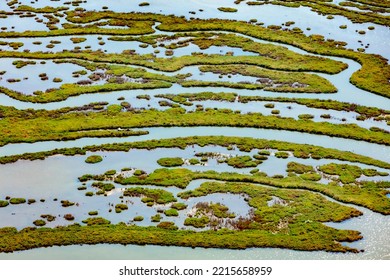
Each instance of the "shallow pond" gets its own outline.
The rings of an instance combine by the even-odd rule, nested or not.
[[[63,63],[59,64],[55,63],[51,60],[31,60],[7,58],[1,58],[0,61],[1,64],[0,69],[6,71],[6,73],[0,77],[0,86],[2,86],[25,94],[30,95],[35,91],[44,91],[51,88],[59,88],[62,84],[71,83],[76,83],[84,79],[93,72],[87,70],[83,67],[70,63]],[[35,63],[34,66],[30,64],[18,69],[13,63],[15,61],[25,61]],[[86,71],[86,77],[73,77],[71,73],[82,70]],[[9,79],[16,79],[21,81],[11,83]],[[46,80],[42,80],[41,75],[45,77]],[[53,79],[59,79],[57,82]],[[61,71],[57,70],[61,67]],[[44,64],[40,63],[44,61]],[[3,102],[2,105],[6,105]]]

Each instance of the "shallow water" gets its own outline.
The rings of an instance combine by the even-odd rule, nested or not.
[[[32,143],[9,144],[0,148],[0,154],[1,156],[49,150],[59,148],[82,147],[89,145],[98,145],[106,143],[118,143],[138,141],[154,139],[166,139],[176,137],[184,137],[197,135],[200,136],[216,135],[247,137],[284,141],[303,144],[308,144],[348,151],[371,157],[374,156],[379,160],[390,161],[390,156],[389,147],[376,144],[348,139],[337,138],[290,131],[284,131],[268,129],[245,128],[223,127],[155,127],[146,129],[150,133],[146,135],[126,137],[122,138],[82,138],[77,140],[57,142],[58,141],[49,141]]]
[[[42,60],[31,60],[7,58],[1,58],[0,61],[1,66],[0,67],[1,70],[6,69],[6,73],[0,77],[0,86],[6,87],[10,89],[30,95],[35,91],[44,91],[51,88],[59,88],[62,84],[71,83],[76,83],[84,79],[93,72],[87,70],[83,67],[70,63],[63,63],[59,64],[55,63],[51,60],[44,60],[45,64],[41,64]],[[15,65],[11,64],[15,61],[34,61],[36,65],[27,65],[19,69]],[[82,76],[78,78],[72,77],[72,72],[83,70],[87,72],[85,77]],[[7,82],[8,79],[20,79],[20,82],[12,83]],[[48,80],[42,81],[39,75],[46,74]],[[63,80],[60,82],[54,82],[55,77]],[[60,66],[61,71],[57,71]],[[2,103],[2,105],[7,105],[6,103]]]
[[[123,167],[137,167],[149,172],[159,167],[156,162],[158,158],[166,156],[180,156],[187,159],[194,156],[194,151],[211,151],[235,155],[245,154],[237,150],[229,151],[222,147],[195,147],[184,149],[132,150],[128,153],[120,152],[99,152],[104,158],[102,163],[91,165],[84,163],[86,156],[76,156],[72,157],[54,156],[42,161],[20,161],[2,166],[0,170],[0,198],[7,195],[18,197],[34,198],[38,201],[31,205],[12,205],[0,209],[0,227],[12,225],[21,228],[29,225],[42,214],[55,214],[57,219],[47,226],[69,224],[61,217],[67,213],[74,213],[77,223],[88,217],[88,212],[94,210],[114,223],[121,221],[131,223],[134,216],[141,215],[146,218],[139,225],[150,225],[150,217],[159,209],[167,209],[169,206],[147,207],[137,198],[126,198],[131,208],[119,214],[108,210],[113,207],[107,203],[119,203],[122,186],[116,185],[116,189],[107,196],[85,197],[85,191],[78,191],[77,187],[81,185],[76,178],[85,173],[102,173],[110,169],[119,170]],[[348,245],[366,251],[358,254],[341,254],[321,252],[304,252],[272,248],[262,249],[232,250],[150,246],[134,246],[106,245],[55,247],[38,249],[10,254],[0,254],[0,259],[223,259],[390,259],[390,246],[387,241],[390,234],[390,220],[386,216],[352,205],[363,212],[363,216],[340,223],[328,223],[333,227],[360,230],[365,239]],[[345,18],[337,15],[332,21],[303,7],[298,9],[268,5],[257,6],[235,5],[233,0],[222,0],[215,3],[208,1],[150,0],[151,5],[147,7],[138,7],[137,3],[130,5],[124,0],[104,2],[111,10],[153,12],[203,18],[223,18],[245,20],[255,18],[267,25],[283,23],[292,20],[296,22],[292,27],[299,27],[307,34],[321,33],[326,37],[348,42],[348,48],[368,47],[366,51],[380,54],[386,58],[390,58],[390,40],[382,40],[389,37],[389,28],[373,24],[354,24]],[[201,135],[218,135],[252,137],[311,144],[354,152],[390,162],[390,147],[357,141],[295,132],[245,128],[211,127],[193,127],[188,128],[148,128],[149,135],[121,138],[85,138],[73,141],[61,142],[50,141],[31,144],[11,144],[0,148],[0,155],[7,155],[69,147],[118,142],[122,142]],[[66,101],[47,104],[33,104],[17,101],[0,93],[0,104],[18,108],[55,109],[67,106],[80,106],[91,102],[106,101],[119,104],[118,97],[123,96],[135,107],[151,107],[161,109],[157,97],[149,101],[136,99],[135,95],[210,91],[217,92],[235,92],[242,95],[281,96],[330,99],[390,109],[389,99],[358,89],[349,83],[349,77],[360,68],[359,64],[348,59],[332,58],[349,64],[348,69],[336,75],[319,74],[330,81],[340,90],[335,94],[300,94],[228,89],[220,87],[210,88],[184,88],[176,84],[168,89],[124,91],[105,94],[89,94],[70,98]],[[97,35],[86,36],[88,41],[74,45],[67,36],[56,38],[16,39],[0,39],[0,41],[22,41],[26,44],[18,51],[28,48],[33,51],[46,50],[46,46],[52,39],[62,41],[51,50],[59,51],[77,46],[104,50],[108,52],[120,52],[126,49],[136,49],[138,53],[151,53],[154,48],[139,48],[139,42],[115,42],[102,35],[105,45],[98,45]],[[61,71],[55,71],[57,66],[48,61],[47,68],[27,66],[17,71],[10,64],[14,59],[2,59],[1,70],[8,70],[0,84],[18,74],[22,78],[28,76],[28,80],[10,85],[17,90],[42,90],[59,85],[50,82],[52,77],[44,84],[35,78],[40,72],[55,73],[63,78],[64,83],[74,81],[69,77],[76,66],[61,64]],[[386,123],[369,120],[357,122],[355,113],[351,113],[313,109],[295,104],[272,102],[282,115],[296,118],[298,114],[309,113],[315,115],[315,121],[321,121],[319,114],[328,113],[335,117],[329,121],[340,123],[342,118],[346,118],[346,123],[356,123],[364,127],[377,126],[388,130]],[[271,156],[257,168],[271,175],[279,174],[286,175],[285,169],[289,160],[315,166],[340,161],[289,158],[284,160]],[[214,194],[203,198],[192,198],[186,201],[190,209],[199,201],[204,200],[223,203],[238,215],[246,215],[249,209],[242,196]],[[0,19],[0,25],[16,31],[32,30],[48,30],[44,23],[38,23],[32,18],[21,18],[10,15],[7,19]],[[207,101],[194,103],[210,107],[229,108],[246,112],[260,112],[268,114],[270,110],[263,107],[264,102],[251,102],[247,104]],[[201,50],[193,44],[187,47],[174,50],[174,55],[181,56],[197,51],[210,54],[231,51],[236,55],[254,55],[235,48],[217,47]],[[189,169],[199,171],[214,170],[218,172],[233,171],[248,174],[251,168],[236,169],[224,163],[219,165],[215,159],[209,159],[205,166],[184,166]],[[190,66],[171,74],[192,72],[193,76],[189,79],[214,80],[225,80],[211,73],[201,74],[197,67]],[[34,3],[24,0],[20,3],[36,7],[53,6],[62,6],[66,0],[57,1],[41,0]],[[90,10],[100,9],[103,3],[91,0],[79,5]],[[179,217],[167,217],[163,220],[170,220],[182,227],[186,211],[180,211]],[[219,6],[237,7],[239,13],[224,13],[217,10]],[[60,199],[68,199],[80,204],[66,208],[61,207]],[[194,189],[207,180],[194,180],[186,189]],[[224,81],[238,81],[251,78],[238,76]],[[164,189],[176,194],[183,190],[173,187]],[[375,180],[388,180],[389,176],[385,177],[361,178]],[[10,10],[4,2],[0,2],[0,10]],[[165,57],[165,48],[155,48],[160,50],[159,57]],[[366,30],[366,35],[359,35],[355,30]],[[42,45],[32,45],[35,40],[43,41]],[[292,50],[307,54],[298,48],[287,47]],[[338,28],[342,24],[349,26],[344,30]],[[370,166],[353,163],[366,169]],[[375,26],[375,30],[368,31],[370,25]],[[66,22],[65,18],[60,18],[60,24]],[[161,35],[171,33],[158,31]],[[188,13],[195,10],[195,16]],[[92,191],[89,181],[87,188]],[[46,202],[39,202],[42,197]]]

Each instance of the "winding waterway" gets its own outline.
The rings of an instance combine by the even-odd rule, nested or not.
[[[195,147],[184,149],[160,149],[151,151],[133,150],[129,152],[99,152],[105,159],[100,165],[84,164],[85,156],[53,156],[41,161],[20,161],[2,166],[0,170],[0,187],[2,195],[36,198],[38,203],[0,208],[0,227],[12,225],[19,229],[28,226],[44,212],[55,211],[58,218],[51,226],[67,224],[61,217],[71,210],[60,207],[59,199],[79,200],[80,205],[72,209],[79,223],[92,210],[98,210],[114,223],[137,216],[141,214],[147,217],[139,225],[150,225],[149,217],[155,214],[156,208],[146,207],[138,198],[131,201],[132,207],[128,212],[119,214],[108,212],[109,204],[119,200],[121,186],[116,184],[116,190],[106,197],[98,196],[88,198],[76,188],[81,184],[76,178],[86,173],[99,174],[111,169],[119,170],[127,165],[151,172],[158,167],[157,159],[164,156],[178,155],[189,159],[195,151],[207,151],[242,155],[238,150],[228,151],[222,147]],[[364,251],[357,254],[350,253],[308,252],[271,248],[237,250],[150,246],[92,245],[43,248],[9,254],[0,253],[0,259],[390,259],[390,218],[355,205],[349,205],[363,212],[362,216],[339,223],[327,223],[331,227],[358,230],[365,237],[361,240],[347,245]],[[367,53],[375,53],[390,59],[390,40],[382,40],[390,36],[388,27],[367,23],[362,24],[354,23],[342,16],[336,16],[330,20],[311,11],[308,7],[292,8],[271,5],[249,6],[244,3],[235,5],[233,0],[210,1],[150,0],[150,6],[142,7],[131,5],[125,0],[117,0],[103,3],[111,10],[121,12],[150,12],[202,18],[223,18],[247,21],[254,18],[266,25],[280,25],[288,21],[295,21],[294,27],[300,27],[306,35],[321,34],[328,38],[348,42],[347,47],[354,49],[365,47]],[[286,141],[295,143],[308,144],[348,151],[390,162],[390,147],[354,140],[289,131],[265,129],[222,127],[153,127],[144,129],[148,131],[147,135],[118,138],[82,138],[77,140],[60,142],[52,141],[11,144],[0,147],[0,156],[42,151],[70,147],[192,136],[224,135]],[[204,91],[221,92],[233,92],[239,95],[330,99],[390,110],[388,99],[357,88],[349,82],[350,76],[360,68],[360,64],[350,59],[329,57],[348,64],[347,69],[335,75],[318,74],[331,82],[339,91],[334,94],[306,94],[269,92],[262,90],[229,89],[221,87],[205,88],[199,87],[185,88],[177,84],[167,89],[117,91],[104,94],[86,94],[69,98],[64,101],[45,104],[33,104],[13,99],[0,93],[0,104],[21,109],[31,108],[52,110],[67,107],[75,107],[94,102],[106,101],[110,104],[119,104],[118,98],[122,96],[135,107],[148,107],[162,109],[156,97],[149,101],[135,99],[136,95],[147,93],[152,96],[159,94],[195,93]],[[1,68],[7,68],[8,72],[4,79],[19,77],[28,79],[8,87],[24,92],[45,89],[61,85],[50,82],[43,85],[36,77],[39,72],[56,73],[58,65],[50,61],[45,65],[29,65],[19,71],[11,65],[12,59],[2,59]],[[140,54],[153,52],[151,47],[141,48],[138,42],[119,42],[107,40],[107,36],[102,36],[105,45],[99,45],[97,35],[87,35],[87,41],[73,46],[69,36],[57,38],[61,43],[54,45],[53,52],[76,46],[83,48],[102,49],[111,52],[121,52],[126,49],[136,49]],[[33,18],[21,18],[14,15],[0,21],[0,26],[6,27],[7,31],[48,30],[44,23],[39,23]],[[224,203],[236,214],[245,216],[250,209],[241,196],[212,194],[206,200]],[[193,104],[208,107],[229,108],[245,112],[266,112],[261,102],[244,104],[212,101],[201,101]],[[212,47],[201,51],[196,45],[174,50],[174,56],[190,55],[193,51],[214,54],[232,52],[236,55],[255,55],[235,48],[223,47]],[[275,109],[281,109],[281,116],[294,117],[302,113],[317,113],[315,121],[321,121],[318,116],[329,111],[312,109],[294,104],[294,110],[286,111],[285,107],[292,104],[275,102]],[[340,119],[345,118],[347,123],[356,123],[364,127],[377,126],[389,130],[385,122],[378,123],[371,120],[357,123],[355,113],[333,112],[334,122],[341,123]],[[202,74],[197,66],[189,66],[170,74],[145,68],[149,72],[171,75],[191,73],[198,80],[220,80],[218,76],[210,73]],[[258,167],[269,175],[286,174],[284,160],[271,157]],[[206,165],[185,167],[195,171],[215,170],[220,172],[238,171],[225,164],[218,164],[216,160],[209,160]],[[33,51],[42,50],[54,38],[39,38],[43,45],[32,44],[37,39],[5,39],[1,41],[14,42],[20,41],[26,43],[19,51],[29,48]],[[62,64],[60,78],[66,83],[78,81],[70,73],[83,69],[76,65]],[[35,7],[62,6],[66,0],[55,1],[43,0],[33,2],[21,0],[21,3]],[[103,2],[89,0],[79,6],[89,10],[100,9]],[[331,160],[293,159],[302,163],[315,165],[326,164]],[[221,6],[238,8],[238,13],[224,13],[217,10]],[[207,180],[194,180],[186,189],[194,189]],[[278,43],[299,54],[311,54],[298,48]],[[176,218],[166,218],[182,226],[184,214]],[[236,76],[229,80],[235,82],[252,77]],[[0,10],[10,11],[6,3],[0,2]],[[187,202],[190,208],[201,200],[193,199]],[[173,34],[158,30],[158,23],[155,34]],[[170,187],[171,192],[176,194],[182,190]],[[239,171],[248,175],[250,169],[246,168]],[[365,35],[358,35],[357,29],[366,31]],[[156,56],[165,57],[164,48]],[[61,18],[59,25],[67,22],[65,18]],[[339,25],[348,25],[347,29],[340,29]],[[265,42],[250,37],[254,42]],[[369,30],[368,26],[374,26],[375,30]],[[370,166],[355,164],[365,168]],[[148,161],[143,160],[147,153]],[[369,180],[381,179],[374,177]]]

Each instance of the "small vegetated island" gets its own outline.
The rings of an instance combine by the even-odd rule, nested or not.
[[[0,106],[0,185],[11,185],[0,189],[0,219],[7,222],[0,230],[0,253],[8,253],[44,247],[85,244],[132,244],[235,249],[258,248],[280,248],[304,251],[340,252],[364,256],[366,248],[359,245],[361,239],[377,242],[369,231],[357,230],[358,217],[385,217],[388,225],[390,212],[390,107],[390,70],[385,51],[372,50],[365,36],[374,30],[388,32],[390,6],[382,1],[347,1],[337,4],[329,1],[236,1],[229,7],[219,7],[217,3],[188,13],[183,2],[183,14],[167,15],[155,1],[134,3],[121,13],[114,2],[102,7],[97,0],[52,3],[44,8],[29,1],[7,1],[7,10],[1,11],[0,52],[0,93],[3,97]],[[293,20],[276,25],[268,24],[254,14],[250,17],[239,13],[248,5],[259,12],[264,5],[294,9],[310,7],[309,15],[333,21],[338,38],[358,23],[372,24],[366,30],[356,29],[359,46],[333,39],[331,35],[308,32],[311,28]],[[52,188],[58,188],[57,198],[42,191],[39,197],[29,197],[28,188],[19,187],[32,165],[36,171],[32,189],[48,178],[42,175],[48,167],[65,170],[69,180],[56,182]],[[36,27],[36,31],[12,25],[20,18]],[[199,16],[206,8],[216,15],[210,19]],[[356,222],[345,228],[337,225],[349,219]],[[92,11],[84,2],[97,4]],[[45,203],[51,207],[41,214]],[[26,215],[27,219],[18,219],[18,215]]]

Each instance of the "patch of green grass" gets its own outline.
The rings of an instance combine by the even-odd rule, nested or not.
[[[171,208],[178,210],[183,210],[187,208],[187,205],[186,204],[181,202],[176,202],[178,203],[173,203],[171,206]]]
[[[75,203],[68,200],[61,200],[61,203],[62,207],[69,207],[75,205]]]
[[[178,216],[179,214],[177,210],[175,209],[171,209],[173,208],[169,209],[168,209],[164,211],[164,214],[167,216]]]
[[[98,155],[92,155],[88,157],[87,157],[85,161],[87,163],[93,164],[98,163],[102,161],[103,161],[103,160],[102,156]]]
[[[180,166],[184,164],[184,160],[183,162],[182,158],[176,157],[172,158],[161,158],[156,162],[160,165],[166,167],[173,167]]]
[[[175,231],[179,229],[178,228],[175,224],[174,222],[164,221],[166,222],[160,222],[157,226],[157,227],[162,229]]]
[[[9,201],[10,204],[22,204],[26,203],[26,199],[22,198],[11,198]]]
[[[46,222],[44,220],[39,219],[37,220],[36,220],[32,223],[36,226],[41,227],[46,225]]]
[[[284,151],[279,151],[275,153],[275,157],[280,158],[281,158],[285,159],[289,157],[289,153]]]
[[[142,216],[137,216],[133,218],[133,221],[138,222],[145,220],[144,219],[144,217]]]
[[[71,37],[70,39],[74,44],[78,44],[86,41],[87,39],[83,37]]]
[[[184,222],[184,225],[187,226],[191,226],[197,228],[203,228],[207,226],[210,222],[210,220],[207,216],[203,216],[198,218],[196,217],[186,218]]]
[[[229,7],[218,7],[218,9],[219,11],[231,13],[239,11],[235,8]]]
[[[138,197],[142,197],[141,201],[145,203],[151,202],[159,204],[166,204],[172,202],[176,202],[176,199],[173,194],[167,191],[158,189],[153,189],[137,187],[133,187],[135,188],[129,188],[124,191],[123,196]]]
[[[9,205],[9,202],[4,200],[0,200],[0,207],[5,207]]]
[[[310,165],[307,165],[295,162],[289,162],[287,165],[287,172],[293,172],[299,174],[307,173],[312,172],[314,172],[314,168]]]
[[[162,218],[160,214],[157,214],[151,217],[151,222],[157,223],[155,222],[160,222]]]
[[[128,206],[125,204],[119,203],[121,204],[117,204],[115,205],[115,209],[116,213],[120,213],[125,210],[128,210]]]
[[[255,161],[249,156],[235,156],[237,157],[233,157],[226,160],[226,163],[230,166],[232,166],[236,168],[241,168],[256,167],[259,163],[259,161],[255,160]]]
[[[86,218],[88,219],[81,221],[84,223],[88,225],[88,226],[105,225],[112,223],[108,220],[101,217],[94,217],[92,218]]]

